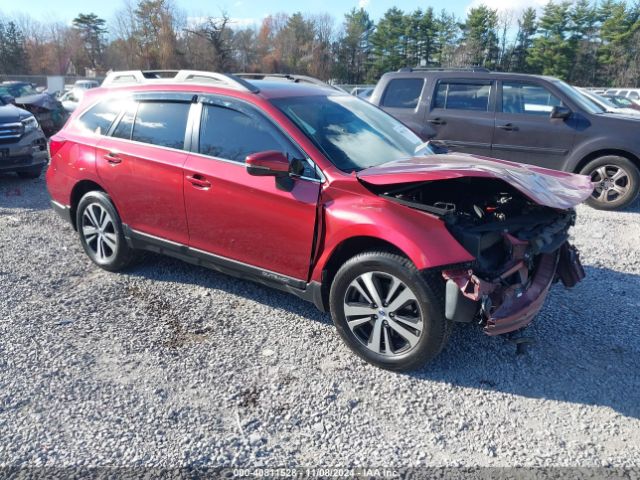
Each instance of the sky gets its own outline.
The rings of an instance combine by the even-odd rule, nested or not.
[[[364,7],[376,22],[388,8],[395,6],[405,11],[410,11],[431,6],[438,12],[444,8],[460,17],[464,17],[469,6],[481,3],[500,10],[507,9],[518,11],[529,5],[540,6],[547,0],[449,0],[445,2],[434,0],[302,0],[280,0],[276,1],[262,0],[173,0],[189,16],[201,17],[210,15],[215,17],[223,10],[235,20],[236,25],[240,26],[260,23],[267,15],[279,12],[292,13],[298,11],[305,13],[329,13],[337,20],[341,20],[344,14],[353,7]],[[122,0],[60,0],[56,1],[46,0],[30,0],[24,4],[29,6],[24,9],[20,8],[21,2],[14,0],[0,0],[0,14],[12,16],[26,12],[37,20],[44,21],[60,21],[68,24],[78,13],[95,13],[108,21],[112,19],[114,12],[122,7]]]

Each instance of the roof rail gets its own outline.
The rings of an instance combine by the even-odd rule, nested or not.
[[[295,83],[307,83],[315,85],[322,86],[337,90],[341,90],[341,89],[314,77],[304,75],[290,74],[266,73],[255,73],[239,72],[233,74],[234,77],[252,80],[270,80],[291,81]]]
[[[487,73],[492,71],[485,67],[404,67],[397,70],[397,72],[402,72],[425,71],[439,71],[443,72],[452,71],[456,72],[460,71],[477,72],[483,72]]]
[[[229,74],[205,71],[185,70],[131,70],[129,71],[118,71],[109,73],[102,83],[103,87],[115,86],[129,84],[174,83],[190,83],[205,84],[224,85],[225,87],[257,93],[260,92],[258,88],[245,80]]]

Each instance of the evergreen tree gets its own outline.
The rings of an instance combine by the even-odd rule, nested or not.
[[[532,7],[528,7],[523,11],[521,16],[518,20],[518,29],[515,46],[513,51],[512,70],[516,72],[527,73],[530,68],[527,61],[537,27],[536,16],[536,10]]]
[[[533,72],[554,76],[564,79],[568,79],[572,67],[573,53],[567,41],[570,23],[570,9],[571,3],[567,1],[556,3],[551,1],[545,5],[542,16],[538,25],[538,35],[534,40],[527,59],[527,63]]]

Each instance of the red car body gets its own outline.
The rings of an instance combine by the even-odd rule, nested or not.
[[[495,181],[514,189],[530,202],[558,211],[568,210],[588,197],[593,189],[587,177],[467,155],[435,154],[400,160],[389,158],[389,163],[355,172],[340,171],[307,135],[273,104],[273,100],[293,96],[327,95],[327,89],[284,82],[266,84],[257,92],[216,86],[163,83],[89,90],[65,127],[50,140],[51,160],[46,182],[56,210],[75,224],[75,212],[80,196],[94,188],[107,192],[123,222],[128,240],[132,245],[158,251],[287,290],[314,302],[321,310],[327,310],[329,284],[337,268],[347,259],[369,246],[387,246],[409,258],[418,270],[443,270],[444,280],[454,280],[463,295],[476,304],[496,290],[496,282],[474,279],[474,256],[452,233],[436,210],[428,211],[376,189],[473,178]],[[295,177],[289,188],[281,189],[271,176],[251,175],[242,164],[215,160],[192,149],[180,150],[88,133],[78,126],[77,119],[98,100],[107,96],[125,96],[134,92],[222,96],[246,102],[258,110],[299,147],[322,173],[319,180],[308,182]],[[559,278],[555,266],[565,260],[568,276],[581,277],[579,262],[564,258],[557,248],[552,254],[550,270],[539,285],[529,284],[532,293],[508,312],[508,325],[491,331],[491,316],[487,315],[486,333],[503,333],[527,325],[541,306],[552,280]],[[509,258],[515,271],[522,266],[522,258]],[[510,301],[503,291],[501,299]]]

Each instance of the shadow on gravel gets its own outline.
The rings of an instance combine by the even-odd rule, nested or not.
[[[490,338],[471,325],[460,325],[439,357],[424,369],[411,375],[420,379],[444,382],[465,387],[473,387],[526,397],[608,407],[625,416],[640,418],[640,369],[637,362],[640,357],[640,276],[597,267],[586,267],[587,278],[571,292],[558,285],[553,288],[545,306],[530,328],[522,332],[536,340],[523,355],[516,355],[514,345],[503,338]]]
[[[503,337],[487,337],[476,325],[458,325],[447,347],[434,361],[421,370],[406,374],[419,380],[443,382],[459,386],[476,388],[533,398],[609,407],[625,416],[640,418],[640,370],[636,361],[640,356],[640,276],[615,271],[604,268],[586,267],[587,278],[571,292],[558,285],[553,288],[545,306],[534,323],[524,333],[536,340],[523,355],[516,355],[516,347]],[[165,282],[177,282],[191,284],[240,296],[320,322],[331,323],[330,316],[316,310],[314,306],[291,295],[247,281],[237,279],[159,255],[150,255],[128,274]]]
[[[46,188],[44,176],[44,172],[38,179],[22,179],[14,174],[0,174],[0,208],[21,208],[35,210],[44,210],[50,208],[49,197]]]

